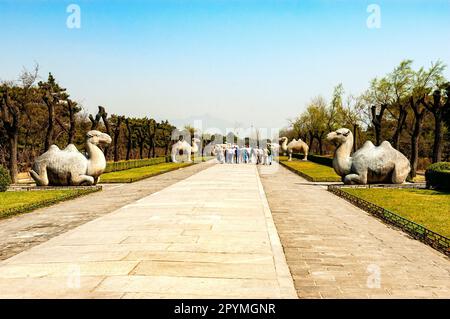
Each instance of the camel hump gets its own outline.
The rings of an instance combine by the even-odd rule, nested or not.
[[[56,145],[54,144],[50,146],[48,150],[48,152],[60,151],[60,148]]]
[[[387,141],[383,141],[380,145],[380,147],[389,148],[393,148],[390,142]]]
[[[362,149],[363,148],[367,148],[365,147],[369,148],[372,148],[376,146],[370,141],[366,141],[363,145]]]
[[[69,144],[64,150],[64,151],[69,152],[78,152],[78,150],[74,144]]]

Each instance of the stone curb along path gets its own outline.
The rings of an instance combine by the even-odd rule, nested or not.
[[[128,184],[103,184],[103,190],[99,192],[56,204],[49,207],[38,209],[31,212],[0,220],[0,260],[4,260],[36,245],[45,242],[51,238],[117,209],[136,200],[161,190],[202,170],[214,165],[214,161],[209,161],[172,171],[133,183]]]
[[[293,299],[297,299],[297,295],[289,268],[287,264],[283,249],[272,215],[267,199],[258,171],[257,172],[256,177],[257,177],[260,196],[262,203],[265,215],[267,227],[268,232],[274,258],[275,267],[277,274],[278,281],[282,292],[282,297]]]
[[[170,186],[66,232],[0,263],[0,298],[70,298],[74,297],[87,298],[297,298],[293,283],[258,174],[257,168],[253,165],[214,165]]]
[[[325,186],[311,183],[281,166],[274,165],[270,167],[259,167],[261,179],[284,250],[287,262],[294,280],[295,288],[300,298],[450,298],[450,259],[443,254],[405,234],[400,230],[390,227],[371,215],[327,191]]]

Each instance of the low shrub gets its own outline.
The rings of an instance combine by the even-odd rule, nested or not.
[[[331,167],[333,167],[332,161],[333,163],[333,158],[331,157],[319,155],[315,155],[309,154],[308,156],[308,160],[312,162],[314,162],[318,164],[325,165]],[[304,155],[299,153],[296,153],[292,155],[293,158],[302,159],[303,159]]]
[[[432,188],[444,190],[450,190],[450,162],[441,162],[430,165],[427,169],[425,175],[427,187]]]
[[[0,166],[0,192],[5,192],[8,188],[11,183],[10,175],[8,170],[7,170],[2,166]]]

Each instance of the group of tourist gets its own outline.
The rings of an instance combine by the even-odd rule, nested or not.
[[[268,144],[264,147],[250,147],[248,144],[244,147],[240,147],[236,144],[216,144],[213,153],[216,157],[219,163],[236,164],[246,164],[253,163],[251,164],[271,165],[273,160],[273,150],[272,145]]]

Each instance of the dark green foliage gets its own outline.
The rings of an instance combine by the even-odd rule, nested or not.
[[[318,164],[325,165],[331,167],[333,167],[333,159],[334,158],[325,156],[317,155],[308,155],[308,160],[312,162],[314,162]],[[302,154],[293,154],[292,157],[298,159],[303,159],[304,155]]]
[[[11,183],[11,181],[9,173],[4,167],[0,166],[0,192],[5,192],[8,188]]]
[[[443,190],[450,190],[450,162],[441,162],[430,165],[427,170],[425,174],[427,187],[432,188]]]

